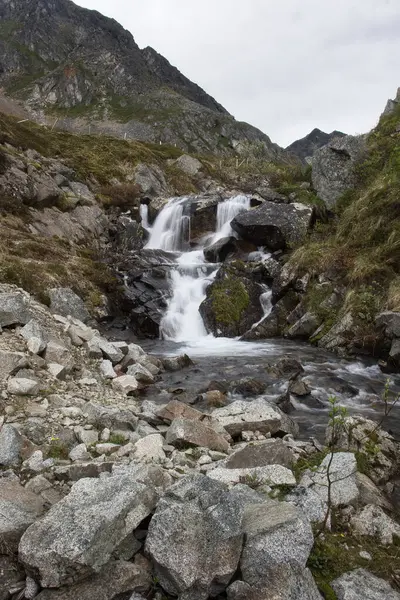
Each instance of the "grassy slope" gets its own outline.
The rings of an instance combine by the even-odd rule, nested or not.
[[[350,312],[358,321],[362,335],[372,334],[375,315],[382,309],[400,310],[400,131],[400,108],[394,114],[382,117],[376,129],[368,137],[368,156],[358,168],[359,184],[340,199],[337,209],[337,218],[328,224],[318,225],[306,244],[296,250],[290,259],[300,272],[308,272],[315,275],[325,273],[335,282],[347,287],[343,306],[334,313],[328,311],[323,317],[332,325],[343,313]],[[319,307],[324,298],[319,297],[315,287],[311,284],[306,301],[310,308]]]

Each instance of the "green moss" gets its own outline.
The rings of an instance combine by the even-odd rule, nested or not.
[[[121,445],[121,446],[127,443],[127,441],[125,437],[121,434],[111,434],[109,440],[110,443],[114,444]]]
[[[226,325],[233,325],[239,322],[243,312],[249,306],[249,295],[243,282],[234,275],[228,274],[223,280],[216,282],[213,286],[211,295],[213,311],[217,322]]]
[[[328,448],[322,452],[316,452],[311,455],[304,458],[299,458],[293,467],[293,471],[297,482],[299,482],[303,474],[307,470],[313,470],[320,466],[323,460],[329,452]]]

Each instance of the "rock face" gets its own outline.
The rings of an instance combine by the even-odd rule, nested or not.
[[[225,588],[237,568],[241,552],[243,535],[241,526],[243,509],[239,500],[232,494],[226,491],[225,486],[200,475],[186,478],[169,489],[160,502],[151,522],[146,542],[146,550],[151,557],[155,567],[155,572],[163,588],[169,593],[190,600],[207,600],[210,594],[214,596]]]
[[[224,237],[219,240],[212,245],[208,246],[204,249],[204,255],[205,259],[209,262],[223,262],[228,256],[228,255],[236,250],[236,239],[232,237]]]
[[[216,336],[231,337],[244,334],[256,322],[263,316],[260,300],[260,296],[263,290],[259,284],[254,281],[240,262],[236,261],[220,268],[214,281],[207,289],[206,298],[200,306],[199,310],[207,330]]]
[[[58,120],[57,127],[87,132],[89,121],[92,133],[100,133],[158,143],[176,144],[187,151],[228,154],[234,152],[233,144],[239,150],[256,142],[268,159],[286,157],[286,153],[261,132],[247,124],[236,122],[218,102],[184,76],[164,58],[151,48],[139,49],[131,34],[115,21],[95,12],[78,7],[67,0],[60,0],[55,4],[50,0],[18,0],[12,3],[3,2],[0,7],[0,21],[5,24],[0,35],[0,50],[2,58],[0,85],[12,97],[23,98],[25,107],[33,115],[50,108],[62,110],[65,117]],[[79,109],[79,119],[67,114],[70,108]],[[51,190],[42,192],[45,199],[52,194]],[[30,34],[25,33],[28,23]]]
[[[306,234],[312,223],[313,211],[311,207],[299,203],[287,204],[278,204],[266,201],[256,209],[250,210],[242,213],[235,217],[231,224],[232,228],[243,238],[259,246],[265,246],[273,251],[283,249],[292,244],[299,243],[305,238]]]
[[[345,136],[345,134],[339,131],[334,131],[329,134],[324,132],[317,128],[316,128],[306,136],[294,142],[285,149],[294,154],[304,161],[308,162],[307,159],[310,159],[316,152],[320,148],[331,142],[334,138],[341,138]]]
[[[358,162],[362,159],[363,155],[366,150],[366,136],[346,136],[344,137],[335,139],[315,153],[312,163],[312,177],[313,185],[319,196],[325,202],[326,206],[330,209],[334,208],[339,197],[346,191],[354,187],[356,183],[356,177],[355,168]]]
[[[155,507],[159,497],[151,478],[156,475],[156,467],[151,473],[133,469],[125,474],[119,474],[103,479],[82,479],[74,484],[69,495],[52,507],[42,520],[37,522],[27,530],[21,540],[19,548],[19,556],[24,565],[40,580],[42,587],[58,587],[72,584],[100,570],[109,560],[114,550],[150,513]]]
[[[69,315],[85,323],[90,319],[90,316],[83,301],[69,288],[55,288],[49,291],[50,299],[50,308],[53,313],[68,317]]]

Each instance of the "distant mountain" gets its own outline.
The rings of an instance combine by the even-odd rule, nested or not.
[[[285,149],[294,154],[304,162],[308,157],[312,157],[315,151],[329,143],[333,139],[336,137],[342,137],[347,135],[339,131],[334,131],[329,134],[324,132],[317,128],[316,128],[302,139],[297,140]]]
[[[215,100],[202,89],[183,75],[162,56],[151,48],[140,49],[131,34],[115,21],[96,12],[79,7],[69,0],[0,0],[0,86],[8,101],[18,102],[18,109],[24,108],[38,121],[54,124],[58,127],[81,132],[101,133],[153,142],[175,144],[187,151],[224,154],[246,152],[254,144],[258,153],[270,160],[285,160],[289,155],[259,130],[245,123],[239,123]]]

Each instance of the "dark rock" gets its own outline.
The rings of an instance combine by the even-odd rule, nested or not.
[[[0,555],[0,600],[9,600],[11,596],[10,590],[16,590],[23,589],[25,582],[25,570],[20,566],[15,558],[10,556]]]
[[[245,264],[240,261],[236,261],[222,267],[218,272],[214,281],[207,289],[207,297],[200,306],[199,310],[208,332],[216,336],[231,337],[244,334],[254,323],[262,317],[262,310],[260,302],[260,296],[263,289],[251,279]]]
[[[226,468],[233,469],[252,468],[278,464],[289,468],[293,465],[294,459],[292,454],[288,447],[280,440],[267,440],[269,441],[256,444],[248,445],[235,452],[230,455],[225,464]]]
[[[394,338],[400,338],[400,312],[388,311],[379,314],[376,318],[375,322],[378,327],[384,329],[386,336],[391,339]]]
[[[277,373],[282,376],[292,376],[296,374],[303,373],[304,369],[301,363],[296,359],[292,357],[288,356],[284,356],[277,361],[273,366]]]
[[[301,242],[304,238],[312,223],[313,209],[308,206],[300,204],[277,204],[270,202],[266,202],[257,208],[240,214],[232,221],[231,225],[234,230],[244,238],[258,245],[267,247],[273,251],[281,249],[285,249],[288,245]]]
[[[294,142],[285,149],[302,159],[300,160],[306,161],[307,158],[311,158],[319,148],[320,148],[331,142],[334,138],[340,138],[345,136],[345,134],[339,131],[334,131],[329,134],[324,132],[317,128],[312,131],[306,136]]]
[[[234,253],[236,249],[236,239],[233,237],[224,237],[219,240],[210,246],[207,246],[204,250],[204,256],[207,261],[216,263],[225,261],[229,254]]]
[[[260,381],[250,377],[246,377],[239,380],[232,381],[229,386],[232,393],[240,395],[244,397],[252,397],[261,395],[265,392],[266,388],[266,384]]]
[[[166,358],[165,357],[162,361],[163,366],[165,370],[174,372],[194,365],[194,363],[188,355],[184,354],[176,357]]]
[[[266,339],[281,336],[286,329],[288,316],[298,304],[299,298],[298,294],[295,291],[291,290],[278,301],[273,307],[269,315],[267,316],[255,326],[248,330],[242,337],[242,339],[247,341],[260,339]]]
[[[291,326],[287,333],[287,337],[291,338],[306,339],[310,338],[315,332],[321,324],[321,318],[314,314],[310,312],[306,312],[298,321]]]
[[[307,383],[302,380],[297,378],[298,379],[296,379],[290,383],[289,388],[290,393],[295,394],[293,395],[301,397],[309,395],[311,393],[311,389],[307,384]]]
[[[312,165],[312,176],[313,186],[321,199],[325,202],[326,206],[330,209],[334,207],[339,197],[346,191],[354,187],[357,182],[357,177],[355,169],[356,165],[360,162],[366,150],[366,136],[346,136],[341,138],[336,138],[328,144],[317,151],[314,155]]]

